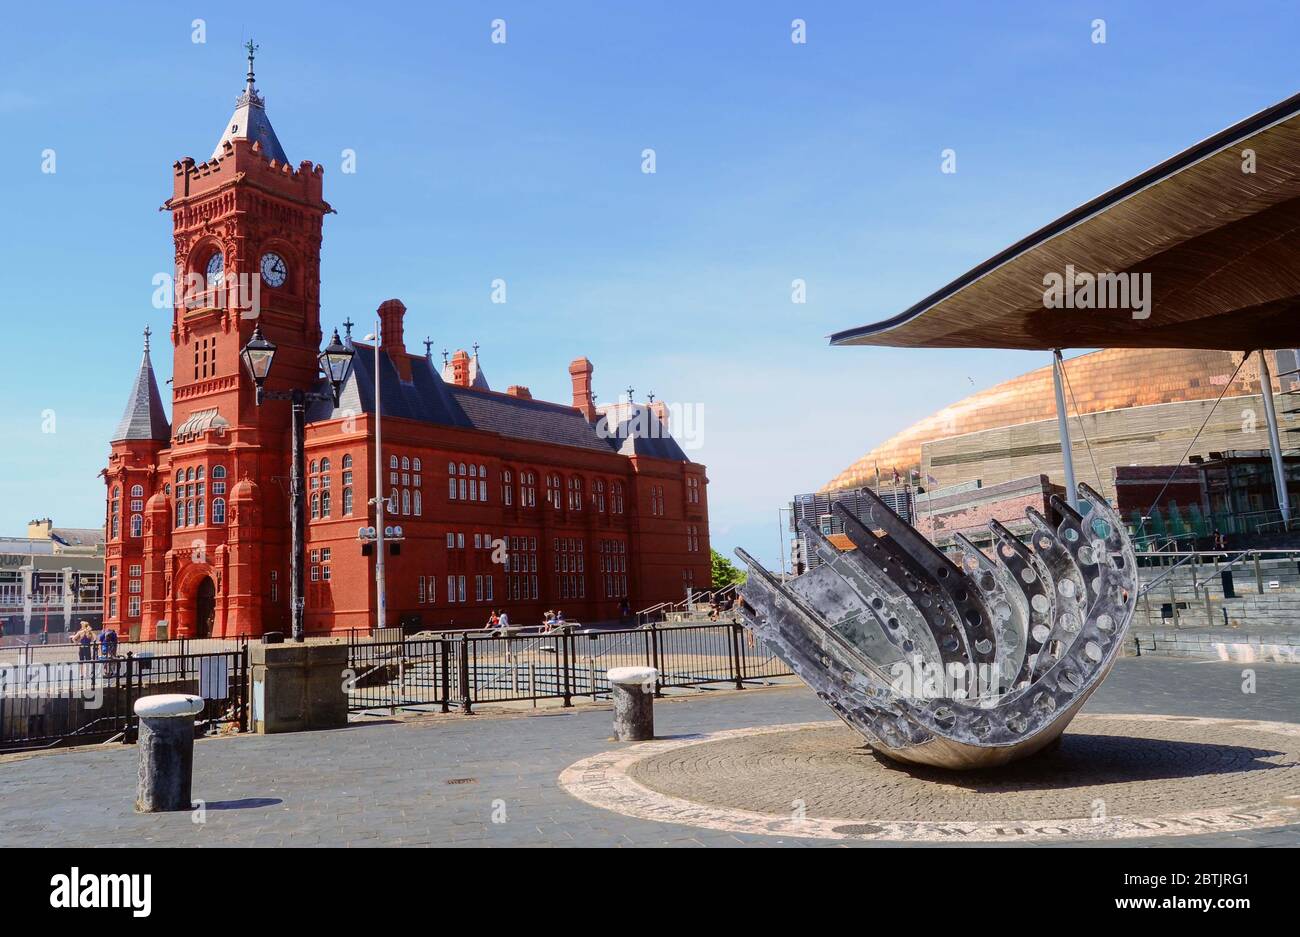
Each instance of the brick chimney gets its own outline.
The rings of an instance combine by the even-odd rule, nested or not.
[[[572,384],[573,407],[583,413],[584,417],[590,422],[595,422],[598,418],[592,394],[591,378],[594,368],[591,362],[586,357],[580,357],[572,362],[569,367]]]
[[[533,399],[529,387],[518,385],[510,385],[506,392],[508,395],[524,399]]]
[[[383,302],[378,308],[384,350],[394,365],[403,381],[410,382],[412,378],[410,360],[404,344],[404,317],[407,309],[399,299],[390,299]]]

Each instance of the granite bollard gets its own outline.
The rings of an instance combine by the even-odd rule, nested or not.
[[[641,741],[654,739],[654,722],[653,707],[658,671],[651,667],[623,667],[610,669],[608,673],[614,707],[614,726],[616,738],[620,741]]]
[[[184,694],[163,694],[144,697],[135,702],[134,710],[139,719],[139,778],[136,808],[138,812],[182,811],[191,809],[194,737],[194,717],[202,711],[205,702],[201,697]]]

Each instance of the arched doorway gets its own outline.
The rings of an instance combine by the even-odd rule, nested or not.
[[[196,598],[195,637],[202,638],[211,637],[215,619],[216,603],[216,592],[215,585],[211,578],[205,576],[201,581],[197,590]]]

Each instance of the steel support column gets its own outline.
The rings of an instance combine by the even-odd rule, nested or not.
[[[1268,431],[1275,486],[1284,527],[1289,528],[1291,515],[1285,468],[1283,460],[1278,420],[1273,397],[1272,377],[1267,358],[1267,352],[1261,349],[1257,353],[1259,358],[1261,391]]]
[[[1053,354],[1053,374],[1058,425],[1060,438],[1068,504],[1077,510],[1079,505],[1068,420],[1063,383],[1063,361],[1060,349],[1054,349]]]

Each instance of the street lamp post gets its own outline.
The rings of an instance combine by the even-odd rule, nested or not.
[[[304,611],[303,582],[305,543],[303,527],[304,504],[305,412],[308,403],[330,401],[337,407],[341,388],[349,373],[354,352],[342,344],[335,329],[330,345],[319,354],[320,368],[331,383],[332,393],[328,394],[297,388],[287,391],[269,391],[264,386],[272,369],[277,347],[263,336],[259,322],[252,337],[241,353],[245,365],[256,386],[256,403],[260,407],[265,399],[290,401],[292,406],[292,459],[290,493],[291,554],[290,587],[292,634],[293,641],[301,643],[304,639],[303,618]]]
[[[375,574],[376,578],[377,631],[386,627],[387,610],[385,556],[385,503],[383,474],[382,416],[380,356],[383,342],[381,324],[377,320],[374,333],[367,335],[365,339],[374,342],[375,361],[374,365],[375,421],[375,496],[372,502],[376,512],[375,538],[376,560]]]

